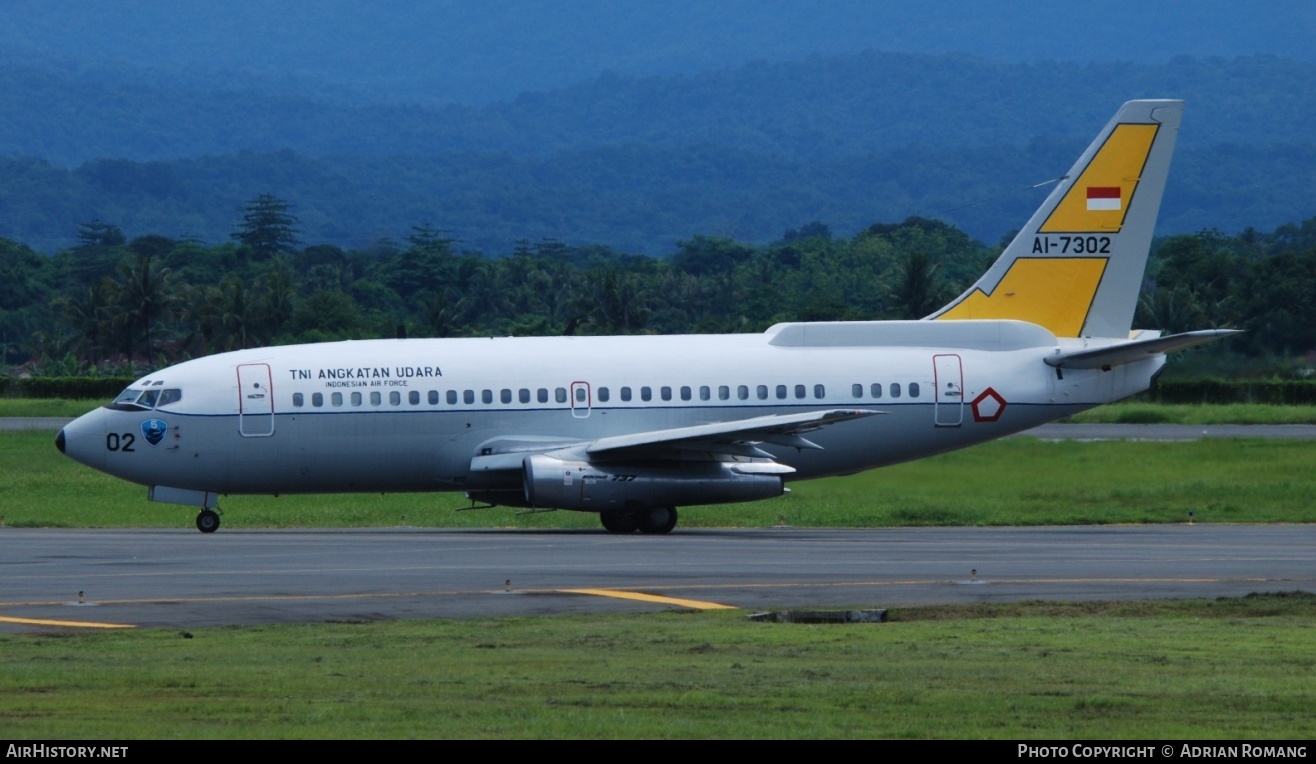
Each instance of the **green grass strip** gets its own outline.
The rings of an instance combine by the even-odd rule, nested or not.
[[[1006,605],[896,609],[886,625],[810,625],[750,623],[743,612],[667,612],[633,615],[295,625],[194,630],[189,639],[177,630],[0,636],[0,724],[13,739],[298,738],[768,738],[1311,739],[1315,734],[1316,596],[1296,593],[1217,601]]]
[[[1316,472],[1312,468],[1316,445],[1308,441],[1247,439],[1180,442],[1049,442],[1026,438],[1011,438],[935,457],[846,477],[794,483],[790,495],[768,501],[681,509],[681,527],[766,527],[780,522],[805,527],[1060,525],[1186,522],[1191,511],[1196,522],[1316,522]],[[52,434],[41,432],[0,432],[0,512],[6,525],[26,527],[190,527],[195,509],[147,501],[145,489],[72,462],[54,448]],[[337,527],[456,527],[598,528],[597,515],[564,511],[523,515],[510,508],[457,512],[470,504],[459,494],[347,494],[304,496],[233,496],[221,498],[224,528]]]

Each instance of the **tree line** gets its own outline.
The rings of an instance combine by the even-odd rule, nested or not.
[[[555,240],[520,241],[508,252],[478,253],[431,224],[414,225],[402,241],[384,240],[356,251],[329,244],[303,244],[295,211],[277,196],[261,195],[242,206],[228,241],[212,245],[154,234],[129,239],[112,223],[91,220],[78,227],[77,244],[48,258],[15,241],[0,239],[0,333],[6,365],[45,375],[125,373],[222,351],[272,344],[383,337],[758,332],[779,321],[900,319],[924,317],[973,282],[1000,253],[946,223],[920,218],[869,226],[851,238],[838,237],[821,221],[786,231],[774,242],[756,247],[726,238],[697,235],[680,241],[665,258],[632,255],[601,245],[571,246]],[[1316,218],[1263,233],[1250,228],[1233,237],[1213,230],[1157,240],[1135,325],[1169,332],[1214,327],[1248,329],[1225,351],[1236,368],[1285,373],[1312,366],[1316,349]]]

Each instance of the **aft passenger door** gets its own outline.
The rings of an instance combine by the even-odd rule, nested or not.
[[[936,427],[960,427],[963,417],[963,376],[961,358],[954,354],[933,355],[935,393],[934,418]]]
[[[246,364],[237,366],[239,389],[239,419],[240,435],[247,437],[267,437],[272,435],[274,430],[273,421],[274,404],[272,390],[271,372],[268,364]]]

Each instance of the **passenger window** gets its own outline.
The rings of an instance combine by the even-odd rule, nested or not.
[[[598,400],[601,402],[607,402],[610,397],[609,389],[606,387],[600,387],[597,392],[598,396]]]
[[[457,391],[453,390],[449,390],[446,394],[446,400],[449,405],[456,405],[458,402],[458,396]]]
[[[390,391],[389,400],[390,405],[397,406],[401,404],[401,395],[399,391]]]
[[[428,404],[433,405],[438,405],[440,401],[439,391],[434,390],[428,391],[427,400]]]
[[[880,399],[882,396],[882,385],[879,383],[872,383],[870,390],[870,394],[872,398],[876,399]]]
[[[920,387],[918,383],[909,383],[908,389],[909,397],[914,398],[919,397],[920,393]]]
[[[899,398],[901,394],[901,387],[899,383],[892,383],[890,386],[890,394],[892,398]]]
[[[825,386],[821,384],[815,384],[813,392],[816,399],[821,399],[825,398]]]
[[[380,406],[382,402],[382,397],[381,392],[375,391],[370,393],[370,404],[373,406]]]
[[[707,386],[700,386],[699,391],[699,396],[700,400],[706,401],[711,399],[711,389]]]
[[[577,403],[586,403],[586,390],[584,386],[580,387],[575,387],[575,399]]]
[[[748,386],[744,385],[739,385],[737,388],[737,396],[739,400],[747,400],[749,396],[749,391]]]
[[[547,403],[549,399],[548,392],[547,388],[537,388],[537,399],[539,403]]]
[[[630,387],[625,386],[620,389],[620,397],[622,401],[628,402],[632,400],[632,392]]]
[[[787,385],[776,385],[776,398],[782,400],[787,398]]]
[[[852,396],[855,398],[862,398],[863,392],[863,385],[856,383],[852,385]]]
[[[688,386],[682,386],[680,389],[680,396],[683,401],[687,401],[691,400],[692,396],[692,389]]]
[[[331,393],[331,402],[332,406],[337,407],[341,407],[343,404],[343,397],[342,393],[338,392]]]
[[[667,386],[660,387],[660,396],[663,401],[670,401],[672,398],[672,393],[671,388]]]
[[[317,392],[312,395],[312,403],[313,407],[322,407],[324,403],[323,394]]]
[[[501,389],[500,394],[500,399],[501,403],[506,404],[510,404],[513,399],[513,395],[511,389]]]
[[[304,397],[302,393],[294,393],[292,397],[292,402],[294,407],[304,407]]]
[[[173,404],[181,400],[182,394],[181,389],[166,389],[161,392],[161,395],[157,403],[157,407],[161,407]]]
[[[475,404],[475,391],[468,389],[463,391],[463,402],[468,405]]]
[[[408,401],[410,405],[419,405],[421,400],[419,391],[410,391],[408,394]]]
[[[520,403],[527,404],[531,402],[531,393],[529,389],[525,388],[520,388],[518,391],[518,399]]]
[[[351,395],[351,405],[355,407],[361,406],[363,402],[362,394],[359,392],[352,392]]]
[[[806,390],[805,385],[799,384],[794,386],[794,394],[796,399],[801,399],[805,398],[806,394]]]
[[[481,399],[484,404],[491,404],[493,401],[493,394],[492,390],[488,389],[483,389],[481,392]]]
[[[756,395],[759,400],[767,400],[769,392],[767,385],[757,385],[756,390]]]
[[[642,401],[650,401],[652,398],[652,392],[650,387],[646,386],[642,386],[640,392]]]
[[[555,398],[556,402],[561,403],[567,403],[567,393],[565,388],[559,387],[555,389]]]

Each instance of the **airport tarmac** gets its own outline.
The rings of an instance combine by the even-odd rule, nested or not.
[[[779,608],[840,608],[1027,600],[1121,600],[1239,596],[1253,592],[1316,591],[1316,526],[1298,525],[1182,525],[1033,528],[809,529],[678,529],[669,536],[615,535],[602,531],[453,530],[424,529],[224,531],[210,536],[183,530],[89,530],[0,528],[0,632],[124,626],[178,628],[276,623],[626,612],[727,607],[751,611]]]

